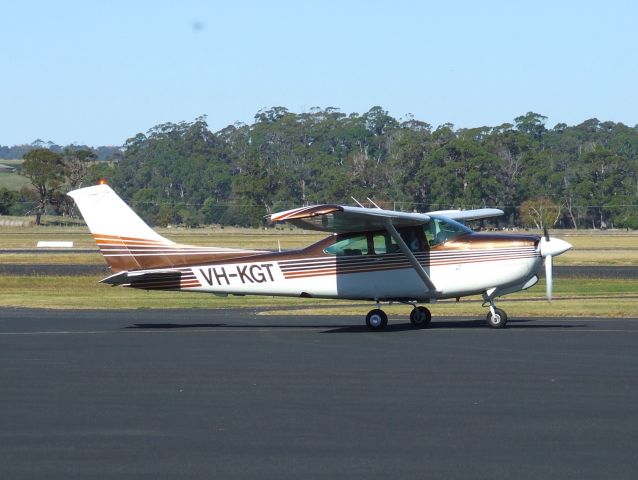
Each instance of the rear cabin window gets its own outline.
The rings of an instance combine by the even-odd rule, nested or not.
[[[366,255],[369,253],[368,244],[368,240],[366,235],[360,235],[341,240],[337,240],[334,244],[324,249],[324,253],[340,256]]]

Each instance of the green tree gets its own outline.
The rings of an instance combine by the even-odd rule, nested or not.
[[[81,188],[88,174],[91,164],[97,160],[97,154],[92,150],[82,148],[78,149],[66,147],[62,153],[62,161],[65,167],[66,173],[66,181],[69,191]],[[64,215],[72,216],[75,208],[75,204],[71,198],[61,194],[57,203],[60,207]]]
[[[521,221],[524,226],[540,229],[547,227],[554,227],[559,220],[561,215],[561,206],[546,197],[537,197],[537,198],[524,201],[520,207],[520,215]]]
[[[537,113],[529,112],[527,114],[514,118],[517,130],[531,136],[536,140],[540,140],[544,132],[546,132],[545,124],[547,117]]]
[[[18,202],[20,196],[18,192],[13,191],[9,190],[5,187],[0,187],[0,215],[6,215],[11,213],[13,208]]]
[[[55,201],[56,195],[65,183],[67,176],[67,169],[61,154],[46,149],[38,148],[30,151],[23,156],[24,161],[21,168],[21,174],[29,179],[37,194],[37,203],[35,209],[36,225],[41,225],[41,217],[44,213],[47,206]]]

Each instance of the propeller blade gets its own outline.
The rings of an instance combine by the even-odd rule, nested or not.
[[[543,228],[543,232],[544,236],[547,241],[550,241],[550,239],[547,227],[545,225]]]
[[[552,263],[553,263],[551,255],[547,255],[545,259],[545,265],[546,287],[546,292],[547,298],[551,303],[552,297],[553,280],[552,275]]]

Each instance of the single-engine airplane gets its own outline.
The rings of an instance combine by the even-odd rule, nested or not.
[[[259,295],[375,301],[376,307],[367,314],[366,323],[371,330],[383,330],[387,324],[387,315],[380,308],[381,302],[400,302],[412,306],[410,321],[417,328],[427,327],[431,319],[431,312],[419,303],[433,303],[442,300],[481,294],[488,309],[487,326],[500,329],[507,324],[507,313],[494,305],[497,297],[526,289],[536,284],[544,259],[548,297],[551,301],[552,281],[552,258],[567,251],[572,246],[565,241],[544,235],[476,233],[461,222],[500,216],[504,212],[498,209],[452,210],[423,213],[408,213],[381,209],[327,204],[303,207],[269,215],[270,222],[287,222],[302,228],[333,233],[326,238],[301,250],[278,252],[183,245],[172,242],[153,231],[108,185],[102,184],[68,192],[79,208],[100,250],[113,274],[100,281],[107,284],[150,290],[178,290],[219,294]]]

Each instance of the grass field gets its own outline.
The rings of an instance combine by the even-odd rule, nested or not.
[[[26,178],[15,173],[9,172],[0,172],[0,188],[4,187],[10,190],[18,191],[24,186],[29,184],[29,180]],[[0,159],[0,164],[9,166],[10,167],[18,167],[22,164],[23,160],[21,159]]]
[[[265,297],[218,297],[211,295],[180,292],[149,292],[97,284],[101,276],[77,276],[61,277],[39,276],[3,276],[0,280],[0,307],[80,308],[227,308],[244,307],[269,310],[264,313],[309,314],[343,314],[364,315],[370,306],[341,301],[327,300]],[[512,316],[605,316],[638,317],[638,280],[604,279],[557,279],[554,283],[554,300],[551,304],[544,300],[543,281],[528,291],[505,297],[498,303]],[[299,248],[320,240],[326,234],[287,229],[273,230],[218,228],[203,229],[157,229],[161,234],[179,243],[273,250]],[[616,232],[553,232],[552,235],[563,238],[574,245],[574,249],[555,259],[556,265],[638,265],[638,233]],[[39,227],[12,227],[0,228],[0,249],[34,249],[38,240],[72,240],[76,248],[96,249],[95,244],[86,227],[43,226]],[[86,264],[105,265],[102,256],[96,251],[92,253],[0,253],[0,264]],[[463,315],[480,317],[486,314],[479,297],[472,299],[465,299],[458,303],[445,301],[430,306],[434,315]],[[398,305],[385,307],[389,315],[407,315],[409,307]]]
[[[48,276],[4,276],[0,290],[0,307],[31,307],[67,309],[212,308],[244,308],[269,309],[263,313],[298,315],[318,314],[363,315],[372,307],[364,302],[352,302],[331,300],[249,296],[237,296],[219,297],[209,294],[178,292],[150,292],[120,287],[112,287],[97,283],[101,276],[52,277]],[[542,280],[530,290],[505,297],[498,302],[499,306],[507,310],[510,317],[545,316],[591,316],[638,317],[638,280],[561,279],[555,282],[554,300],[551,304],[544,299],[545,286]],[[433,315],[457,315],[483,317],[487,310],[482,307],[480,297],[471,297],[460,302],[444,301],[430,306]],[[402,304],[383,307],[389,315],[407,315],[411,308]]]
[[[327,234],[304,232],[297,230],[268,230],[228,228],[222,229],[218,227],[214,229],[181,230],[175,229],[156,229],[159,233],[178,243],[194,245],[214,246],[272,250],[298,248],[309,245],[325,237]],[[94,240],[86,228],[78,227],[37,227],[33,226],[24,228],[20,227],[12,227],[0,228],[0,249],[33,249],[39,240],[63,240],[74,241],[74,248],[96,248]]]
[[[4,187],[9,190],[18,191],[24,186],[31,184],[28,179],[16,173],[8,172],[0,172],[0,188]],[[5,162],[0,161],[1,164]]]
[[[327,234],[286,229],[276,230],[225,228],[186,229],[169,228],[157,229],[159,233],[178,243],[254,249],[283,250],[305,247],[325,237]],[[573,243],[573,249],[555,259],[556,265],[638,265],[638,232],[576,232],[556,231],[551,234]],[[74,248],[95,249],[95,244],[86,227],[43,226],[39,227],[0,227],[0,249],[33,249],[39,240],[63,240],[74,241]],[[81,263],[100,264],[104,262],[98,252],[94,254],[61,254],[55,255],[18,253],[14,254],[0,253],[0,263],[48,263],[52,264]]]

